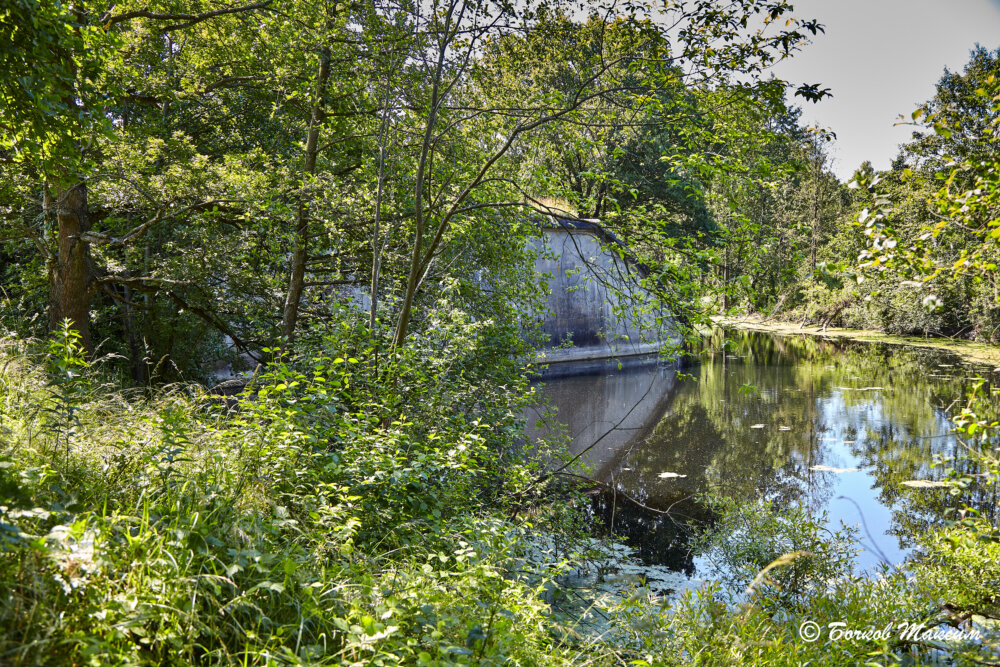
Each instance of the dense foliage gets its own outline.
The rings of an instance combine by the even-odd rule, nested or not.
[[[739,307],[798,321],[886,331],[890,333],[962,337],[995,342],[1000,331],[1000,307],[996,282],[995,224],[996,210],[996,77],[1000,72],[1000,53],[977,46],[963,72],[946,71],[937,84],[935,96],[913,113],[908,121],[917,127],[911,142],[904,144],[889,170],[876,173],[869,164],[862,165],[850,186],[831,182],[824,187],[815,179],[798,191],[809,196],[814,188],[818,198],[812,262],[798,261],[784,277],[779,291],[756,301],[746,296]],[[763,255],[778,261],[770,249]],[[825,160],[820,150],[815,160]]]
[[[791,17],[789,4],[762,2],[679,3],[660,10],[639,2],[604,11],[596,5],[576,14],[571,3],[433,2],[350,3],[321,0],[269,0],[245,5],[108,3],[79,7],[26,0],[5,11],[4,63],[32,74],[5,80],[0,131],[0,200],[4,303],[22,333],[40,334],[68,316],[88,351],[98,345],[127,359],[131,377],[139,383],[203,377],[205,365],[234,350],[261,361],[260,348],[295,338],[300,321],[331,320],[323,299],[352,300],[370,311],[369,327],[393,327],[395,348],[428,323],[422,309],[444,296],[480,318],[495,317],[504,300],[526,305],[536,288],[525,274],[525,243],[541,214],[600,216],[654,276],[648,285],[673,312],[697,318],[688,286],[707,268],[721,243],[706,188],[717,177],[736,189],[743,173],[763,173],[772,162],[792,165],[789,154],[772,159],[742,146],[772,142],[771,119],[785,116],[784,83],[763,76],[768,66],[794,53],[821,25]],[[804,87],[798,92],[813,99],[823,92]]]
[[[76,332],[63,327],[48,348],[48,372],[34,364],[32,350],[6,339],[0,352],[0,427],[4,432],[1,579],[6,594],[0,608],[0,654],[6,664],[252,664],[504,662],[571,661],[579,649],[554,646],[546,631],[546,608],[537,591],[560,570],[557,557],[537,569],[525,557],[535,534],[505,519],[512,509],[509,484],[525,485],[536,473],[518,454],[517,401],[529,396],[520,374],[509,379],[521,388],[495,389],[502,366],[516,367],[502,352],[484,367],[486,353],[460,341],[476,327],[445,321],[439,338],[409,349],[391,362],[394,372],[377,378],[366,370],[383,350],[373,348],[363,323],[314,335],[300,358],[281,354],[238,399],[215,399],[192,386],[172,386],[150,400],[99,385],[106,378],[84,361]],[[383,400],[394,383],[405,409]],[[426,355],[443,340],[456,343],[447,354]]]
[[[852,534],[828,535],[803,509],[714,498],[699,547],[722,565],[718,581],[667,609],[640,587],[608,608],[604,633],[582,633],[562,584],[603,553],[587,535],[586,504],[577,485],[550,471],[566,455],[563,441],[527,441],[522,414],[534,398],[529,360],[543,340],[533,325],[544,315],[545,279],[532,271],[539,220],[599,220],[610,249],[642,269],[643,304],[672,332],[693,335],[710,314],[743,309],[907,331],[997,335],[996,255],[996,52],[978,50],[965,74],[946,74],[935,98],[912,119],[929,122],[887,175],[862,171],[852,194],[829,173],[825,130],[802,127],[787,85],[767,72],[823,28],[780,0],[597,3],[470,0],[266,0],[236,4],[199,0],[72,3],[14,0],[0,7],[0,586],[0,664],[634,664],[892,661],[929,656],[935,647],[889,641],[831,651],[796,634],[798,620],[822,614],[878,624],[903,616],[936,624],[997,615],[996,527],[965,504],[997,467],[988,389],[969,402],[958,423],[980,446],[949,474],[959,514],[927,533],[911,577],[856,578],[849,569]],[[985,644],[957,648],[957,659],[980,659]],[[814,101],[828,92],[810,83],[793,94]],[[239,371],[238,380],[218,385],[221,366]],[[860,214],[869,242],[845,222]]]

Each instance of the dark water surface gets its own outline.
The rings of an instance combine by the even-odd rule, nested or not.
[[[683,368],[657,366],[549,380],[542,389],[573,438],[572,453],[584,451],[585,468],[575,468],[615,490],[594,495],[594,509],[615,534],[626,538],[643,561],[694,576],[699,566],[687,547],[692,523],[712,520],[711,512],[694,497],[710,489],[748,500],[767,497],[780,505],[800,503],[819,514],[826,511],[830,527],[861,524],[862,548],[857,568],[868,569],[885,559],[894,564],[905,560],[914,536],[942,518],[945,508],[956,503],[944,489],[909,488],[901,483],[908,480],[939,480],[945,476],[944,466],[931,467],[936,457],[958,454],[960,445],[950,432],[949,407],[961,405],[967,388],[978,377],[991,377],[993,369],[964,365],[954,355],[917,348],[743,332],[719,332]],[[670,509],[670,518],[644,510],[617,494],[623,494],[651,508]],[[996,487],[991,494],[976,501],[990,513],[996,512]]]

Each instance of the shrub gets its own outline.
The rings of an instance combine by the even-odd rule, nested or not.
[[[467,345],[430,352],[436,339],[393,357],[352,325],[320,333],[304,343],[301,357],[274,351],[274,361],[236,401],[209,396],[197,387],[176,385],[143,396],[102,386],[98,369],[88,368],[71,334],[59,333],[49,347],[49,377],[23,345],[0,340],[0,589],[10,593],[0,597],[0,664],[180,664],[531,664],[571,662],[576,652],[549,633],[553,625],[539,591],[558,571],[523,559],[534,532],[507,519],[503,492],[533,471],[513,441],[527,384],[496,385],[468,349],[489,344],[486,327],[455,321],[447,326],[465,332]],[[382,401],[389,386],[398,386],[402,402]]]

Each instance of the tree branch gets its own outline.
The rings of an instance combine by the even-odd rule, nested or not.
[[[272,4],[273,0],[265,0],[244,6],[224,8],[198,14],[172,13],[158,13],[147,10],[138,10],[115,16],[106,16],[102,18],[102,23],[107,27],[138,18],[144,18],[159,21],[183,21],[183,23],[165,26],[160,30],[165,32],[187,28],[207,20],[220,16],[251,11],[266,8]]]
[[[127,245],[141,238],[155,224],[189,212],[203,210],[214,205],[237,202],[241,200],[211,200],[190,205],[164,215],[164,209],[160,208],[154,216],[145,222],[135,227],[124,235],[116,238],[97,232],[85,232],[78,237],[82,240],[93,245],[106,245],[112,247],[118,247]]]

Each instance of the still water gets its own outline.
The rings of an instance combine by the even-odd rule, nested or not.
[[[733,497],[773,499],[779,505],[800,503],[835,529],[842,523],[859,526],[863,550],[856,565],[859,571],[885,561],[898,565],[913,547],[912,537],[941,519],[946,508],[957,503],[944,489],[909,488],[902,481],[944,479],[944,465],[933,466],[936,457],[958,455],[960,445],[950,431],[950,411],[963,402],[966,390],[979,377],[991,377],[992,369],[966,365],[950,354],[918,348],[744,332],[717,333],[681,367],[658,365],[548,380],[541,391],[572,438],[571,452],[582,455],[574,470],[608,485],[594,496],[593,508],[605,526],[636,549],[642,561],[694,577],[705,567],[688,552],[691,526],[712,520],[711,512],[697,497],[710,489]],[[989,514],[996,513],[996,486],[975,501]],[[670,512],[669,516],[643,510],[640,505]],[[537,433],[554,432],[544,425]]]

